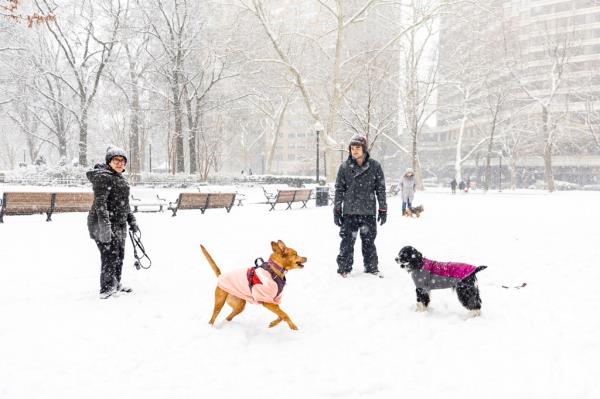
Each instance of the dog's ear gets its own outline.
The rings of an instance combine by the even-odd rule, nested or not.
[[[288,248],[287,247],[283,241],[282,240],[278,240],[277,243],[279,247],[280,247],[282,251],[284,251]]]
[[[421,265],[423,261],[422,256],[422,255],[419,251],[414,248],[412,248],[412,253],[411,258],[413,258],[418,265]]]
[[[283,241],[279,240],[276,242],[272,241],[271,244],[273,252],[275,252],[283,254],[285,251],[286,247]]]

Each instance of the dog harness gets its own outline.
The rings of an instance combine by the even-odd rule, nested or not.
[[[247,276],[249,287],[252,291],[253,286],[257,284],[262,284],[261,280],[260,280],[256,274],[256,269],[261,268],[269,272],[272,279],[276,282],[277,286],[277,294],[275,297],[279,296],[283,289],[286,283],[285,275],[281,278],[273,269],[277,269],[280,273],[285,274],[285,269],[269,258],[268,262],[264,262],[263,258],[258,258],[255,261],[255,267],[247,269]],[[258,262],[259,259],[260,259],[261,263],[259,266]]]
[[[228,293],[253,304],[260,303],[271,303],[280,304],[282,292],[286,282],[285,277],[281,277],[275,273],[274,269],[283,273],[285,271],[282,267],[272,260],[265,262],[260,257],[255,263],[255,267],[239,269],[224,273],[219,276],[216,285]]]

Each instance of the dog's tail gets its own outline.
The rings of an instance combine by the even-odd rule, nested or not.
[[[210,265],[217,277],[219,277],[221,275],[221,271],[220,270],[211,256],[208,252],[203,245],[200,245],[202,251],[204,255],[208,261]]]
[[[475,270],[476,271],[472,274],[475,274],[487,268],[487,266],[483,265],[482,266],[478,266]]]

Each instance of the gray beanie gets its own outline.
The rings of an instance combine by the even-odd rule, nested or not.
[[[367,151],[367,140],[365,136],[360,134],[355,134],[351,139],[349,145],[349,152],[352,145],[357,145],[362,146],[363,152],[366,153]]]
[[[120,156],[124,158],[127,163],[127,157],[126,152],[122,149],[118,147],[114,146],[109,146],[107,149],[106,153],[105,158],[106,163],[109,164],[114,157]]]

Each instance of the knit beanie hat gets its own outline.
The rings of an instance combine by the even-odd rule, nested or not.
[[[114,146],[109,146],[107,149],[106,153],[105,158],[106,163],[109,164],[114,157],[120,156],[124,158],[127,163],[127,157],[126,152],[122,149],[118,147]]]
[[[362,146],[363,152],[364,153],[368,152],[367,151],[367,140],[365,136],[360,134],[355,134],[351,139],[349,145],[349,151],[351,150],[351,146],[353,145],[357,145]]]

